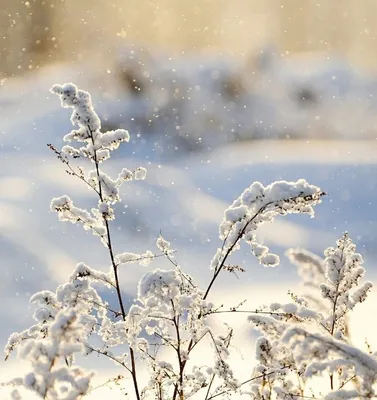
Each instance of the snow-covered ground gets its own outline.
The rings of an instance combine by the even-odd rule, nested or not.
[[[233,141],[227,136],[218,147],[213,137],[199,140],[208,144],[196,152],[186,152],[177,146],[176,133],[166,136],[164,130],[173,129],[172,118],[155,125],[157,132],[137,132],[136,121],[129,121],[132,139],[109,164],[109,172],[116,172],[122,167],[144,166],[149,170],[146,181],[129,183],[123,187],[123,203],[117,210],[120,216],[114,225],[115,246],[120,251],[142,251],[154,248],[154,241],[161,231],[177,250],[176,256],[183,269],[204,285],[210,277],[209,263],[219,243],[217,231],[224,210],[242,190],[256,179],[266,184],[278,179],[293,180],[303,177],[329,194],[317,209],[315,219],[299,216],[281,219],[260,232],[266,243],[282,257],[282,265],[274,269],[261,268],[246,247],[234,257],[246,270],[241,279],[224,275],[217,283],[212,296],[225,304],[234,305],[236,295],[256,291],[249,304],[256,307],[266,300],[269,287],[284,292],[297,284],[295,269],[286,262],[283,254],[288,247],[305,247],[320,254],[347,229],[365,259],[369,278],[377,276],[376,257],[377,143],[371,135],[376,105],[371,101],[364,110],[370,117],[360,119],[351,136],[342,128],[340,134],[334,129],[334,136],[352,137],[352,140],[315,140],[305,129],[303,106],[289,112],[291,124],[304,137],[298,140],[267,140]],[[56,216],[49,211],[50,198],[67,193],[81,206],[90,205],[93,200],[87,188],[64,172],[64,168],[47,149],[46,142],[61,145],[61,137],[70,130],[69,111],[60,108],[58,100],[47,91],[52,84],[73,81],[83,88],[92,91],[93,103],[102,115],[108,115],[105,125],[122,124],[118,106],[122,108],[122,116],[140,112],[139,106],[149,107],[150,98],[134,100],[131,94],[125,93],[122,101],[116,101],[119,89],[113,77],[114,72],[86,74],[84,65],[78,73],[72,66],[52,66],[23,78],[3,82],[0,93],[0,269],[2,276],[0,283],[0,343],[4,344],[10,333],[28,326],[32,313],[28,306],[28,299],[33,292],[46,288],[52,289],[69,275],[76,262],[83,261],[94,267],[107,268],[108,260],[96,237],[75,226],[58,223]],[[318,107],[337,123],[342,124],[349,130],[355,126],[350,124],[352,112],[360,113],[353,106],[362,93],[377,92],[374,84],[366,85],[366,80],[352,78],[344,72],[343,85],[333,91],[355,94],[355,98],[344,110],[332,115],[330,111],[331,96],[326,97],[330,103]],[[277,90],[278,82],[288,81],[283,68],[279,67],[255,81],[256,92],[269,94],[268,85]],[[135,293],[137,281],[145,271],[142,267],[131,266],[121,273],[125,292],[130,301]],[[199,104],[201,99],[211,99],[210,90],[215,93],[204,76],[199,92],[208,91],[194,100]],[[282,110],[277,103],[272,102],[262,109],[268,119],[273,117],[271,110]],[[204,124],[192,117],[192,127],[202,138]],[[370,139],[355,140],[361,131],[371,134]],[[171,267],[159,258],[150,268],[161,266]],[[220,104],[216,110],[225,121],[227,117]],[[177,110],[186,116],[187,101]],[[255,125],[245,123],[250,132],[257,132]],[[248,117],[248,112],[239,115],[235,108],[233,116]],[[320,117],[327,129],[333,126]],[[186,129],[190,130],[191,119],[187,118]],[[6,370],[8,365],[0,365],[0,371]],[[291,71],[289,75],[303,82]],[[330,89],[322,82],[324,92]],[[165,152],[165,144],[172,146]],[[278,124],[267,122],[276,128]]]

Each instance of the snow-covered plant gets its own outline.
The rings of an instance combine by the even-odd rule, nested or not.
[[[119,188],[126,181],[144,179],[147,171],[142,167],[132,171],[124,167],[114,179],[103,171],[102,165],[121,144],[129,140],[128,132],[121,129],[102,133],[100,120],[93,109],[90,95],[72,84],[54,85],[51,91],[59,96],[63,107],[73,109],[71,122],[79,127],[66,135],[63,140],[70,143],[59,150],[52,145],[48,145],[65,167],[67,173],[85,183],[95,196],[97,203],[90,211],[77,207],[66,194],[51,201],[51,210],[57,212],[60,220],[82,225],[84,229],[99,237],[109,256],[109,266],[103,271],[96,270],[83,263],[78,264],[66,283],[59,286],[55,292],[42,291],[30,298],[37,306],[34,316],[35,324],[27,330],[12,335],[6,347],[6,358],[17,347],[22,355],[31,362],[31,370],[25,377],[12,380],[9,384],[15,386],[13,398],[21,398],[20,386],[30,390],[44,399],[74,400],[82,398],[93,390],[91,379],[92,374],[79,367],[80,354],[97,354],[109,358],[129,374],[133,387],[133,399],[154,398],[160,400],[183,400],[200,393],[207,400],[224,397],[240,391],[247,382],[241,382],[235,377],[229,358],[233,329],[229,326],[225,331],[212,328],[208,318],[219,309],[208,300],[212,288],[222,271],[233,271],[241,269],[230,263],[230,257],[240,246],[244,240],[262,265],[278,266],[279,258],[257,240],[256,232],[260,225],[272,222],[276,217],[294,213],[314,215],[313,207],[320,203],[323,191],[301,179],[296,182],[279,181],[266,186],[256,182],[246,189],[225,212],[220,226],[219,235],[222,242],[210,264],[213,275],[205,288],[198,287],[190,276],[182,271],[175,258],[169,242],[160,235],[157,240],[158,255],[146,250],[143,254],[116,251],[113,244],[111,226],[115,216],[113,205],[121,201]],[[173,268],[155,270],[144,275],[139,282],[135,303],[126,309],[119,277],[121,266],[130,263],[148,264],[157,256],[163,256]],[[342,317],[338,305],[344,299],[343,286],[339,286],[334,314],[324,317],[308,308],[304,301],[299,300],[285,313],[298,314],[295,318],[319,320],[339,338],[342,331]],[[259,341],[258,346],[261,357],[273,357],[280,374],[294,362],[299,365],[291,349],[278,358],[270,352],[276,348],[270,346],[270,334],[283,333],[287,324],[278,319],[270,318],[277,325],[262,322],[266,328],[266,338]],[[192,354],[203,343],[211,346],[214,358],[203,360],[199,366],[191,362]],[[140,383],[139,368],[149,369],[149,378],[145,385]],[[115,306],[105,300],[105,290],[115,293],[117,301]],[[364,294],[359,292],[355,296],[347,298],[347,305],[362,299]],[[90,168],[74,165],[78,161],[89,161]],[[335,272],[330,272],[327,287],[336,279]]]
[[[15,346],[14,340],[25,340],[25,344],[21,347],[20,356],[30,360],[32,369],[23,379],[15,379],[9,383],[16,386],[21,385],[37,394],[43,399],[78,399],[88,391],[92,374],[77,366],[72,366],[72,354],[84,352],[84,345],[80,338],[88,335],[87,329],[93,324],[93,319],[84,314],[79,314],[73,309],[66,308],[59,311],[49,325],[45,327],[43,336],[42,329],[38,332],[32,332],[33,328],[29,330],[29,336],[25,335],[21,336],[13,335],[10,340],[9,346]],[[12,395],[17,396],[16,389]]]
[[[119,188],[125,181],[144,179],[147,171],[142,167],[133,171],[123,168],[114,180],[101,169],[101,165],[121,143],[129,140],[129,132],[121,129],[102,133],[100,121],[92,106],[90,95],[71,84],[53,86],[51,92],[59,96],[63,107],[73,109],[71,120],[73,125],[77,125],[78,129],[72,131],[63,138],[67,142],[76,142],[78,146],[65,145],[61,150],[49,145],[66,168],[67,173],[81,180],[96,194],[98,203],[89,211],[76,207],[67,195],[51,200],[51,210],[57,212],[60,220],[82,224],[83,228],[100,237],[102,243],[108,250],[111,266],[108,272],[95,271],[83,263],[78,264],[68,283],[59,286],[55,293],[43,291],[33,296],[31,301],[39,304],[35,316],[36,324],[24,332],[12,335],[6,347],[6,358],[19,343],[26,343],[27,354],[32,361],[33,372],[23,380],[17,381],[46,399],[78,399],[89,390],[91,373],[86,375],[74,366],[74,354],[95,350],[87,342],[94,333],[101,335],[106,331],[104,325],[110,321],[108,314],[112,314],[114,321],[120,318],[125,321],[126,313],[122,298],[117,269],[124,263],[134,262],[148,263],[153,257],[151,251],[141,255],[130,253],[116,254],[112,246],[110,224],[114,217],[113,205],[120,201]],[[116,311],[110,309],[108,303],[101,298],[97,291],[98,283],[116,291],[119,306]],[[131,362],[130,371],[138,394],[134,351],[132,346],[129,350]],[[81,166],[73,167],[71,159],[87,159],[93,167],[86,171]],[[67,320],[63,331],[65,340],[58,340],[56,325],[60,326],[65,315]],[[55,382],[63,381],[66,385],[62,394],[55,390]],[[47,350],[50,341],[53,351],[43,350],[42,343]],[[57,364],[66,362],[65,368],[58,369]],[[55,349],[53,345],[59,342],[59,347]],[[87,379],[82,384],[83,376]],[[103,354],[107,351],[97,350]],[[39,355],[42,351],[43,360]],[[34,380],[29,376],[36,376]]]
[[[291,293],[291,302],[286,304],[274,303],[250,316],[249,319],[263,335],[257,342],[257,357],[258,363],[253,376],[262,375],[258,381],[253,382],[252,388],[255,398],[261,399],[272,398],[298,398],[318,392],[312,385],[312,377],[319,375],[328,382],[320,385],[322,393],[328,391],[327,399],[371,397],[374,393],[372,388],[375,378],[376,370],[371,367],[377,360],[352,346],[349,336],[347,320],[348,315],[357,305],[365,300],[372,286],[370,282],[360,283],[365,272],[361,255],[355,252],[355,246],[346,233],[337,243],[337,247],[325,250],[325,260],[305,250],[289,250],[286,255],[297,265],[305,287],[310,287],[310,291],[300,296]],[[372,368],[367,374],[363,370]]]

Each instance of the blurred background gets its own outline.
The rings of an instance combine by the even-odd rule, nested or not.
[[[377,66],[376,41],[377,3],[373,0],[360,0],[322,1],[308,0],[301,2],[294,0],[195,0],[188,2],[169,0],[79,0],[33,0],[27,1],[1,0],[1,25],[2,48],[1,53],[2,73],[10,75],[28,69],[30,64],[34,68],[47,63],[62,59],[72,61],[101,52],[102,57],[112,52],[117,36],[130,43],[138,43],[156,49],[163,49],[173,54],[179,54],[183,51],[217,54],[222,53],[241,57],[260,50],[261,46],[272,43],[277,45],[281,54],[286,55],[307,52],[331,52],[343,56],[359,67],[375,71]]]
[[[235,140],[261,138],[376,138],[377,82],[375,77],[377,65],[376,39],[377,5],[374,0],[308,1],[284,0],[204,0],[187,2],[170,0],[120,1],[94,0],[0,0],[1,8],[0,20],[2,43],[0,57],[2,82],[11,77],[29,75],[48,66],[71,68],[66,78],[73,76],[74,70],[84,76],[81,81],[87,89],[98,90],[104,102],[98,112],[107,122],[107,128],[124,125],[137,134],[153,133],[157,141],[170,136],[164,146],[194,150]],[[41,76],[57,74],[45,68]]]
[[[62,136],[71,130],[70,114],[48,90],[54,83],[73,82],[90,93],[104,129],[126,128],[131,132],[131,144],[123,145],[104,169],[115,175],[121,167],[147,166],[149,176],[145,182],[132,182],[123,188],[123,204],[117,210],[119,217],[114,225],[114,242],[120,252],[154,250],[154,242],[161,231],[177,250],[177,261],[200,284],[205,285],[210,276],[209,265],[219,243],[218,228],[225,208],[255,179],[266,185],[278,179],[293,180],[303,177],[329,194],[318,208],[315,220],[300,216],[284,218],[260,231],[260,239],[281,256],[281,266],[275,269],[262,269],[246,247],[237,253],[234,261],[246,269],[243,279],[226,276],[219,280],[212,295],[228,307],[255,293],[248,303],[249,308],[257,307],[279,292],[284,301],[286,291],[298,285],[295,268],[287,262],[284,253],[289,247],[304,247],[320,255],[347,230],[367,262],[368,279],[376,278],[377,234],[376,224],[377,174],[377,2],[373,0],[78,0],[0,0],[0,271],[3,277],[0,281],[0,344],[4,343],[11,332],[25,328],[32,320],[27,300],[34,291],[54,288],[69,276],[76,262],[84,261],[92,267],[107,270],[107,254],[94,237],[75,226],[61,224],[49,210],[49,199],[68,193],[81,208],[97,204],[89,191],[64,173],[64,168],[46,148],[46,143],[62,146]],[[122,277],[125,296],[131,302],[144,269],[132,266]],[[365,331],[359,318],[354,338],[364,344]],[[160,259],[150,267],[171,268]],[[12,367],[0,364],[1,375],[8,374]],[[250,332],[246,329],[242,334],[248,339]]]

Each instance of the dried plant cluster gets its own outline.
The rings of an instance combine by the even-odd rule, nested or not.
[[[90,95],[72,84],[54,85],[51,91],[60,97],[63,108],[73,108],[71,122],[78,127],[63,138],[70,143],[60,150],[49,144],[66,169],[67,173],[80,180],[91,189],[97,203],[91,210],[79,209],[67,195],[52,199],[51,210],[56,212],[60,220],[78,224],[98,237],[109,254],[109,267],[105,272],[96,270],[83,263],[78,264],[66,283],[59,286],[55,292],[42,291],[32,296],[31,301],[36,305],[34,325],[22,332],[12,334],[5,349],[7,359],[16,347],[20,356],[30,361],[30,372],[3,385],[12,387],[12,399],[26,399],[31,392],[43,399],[75,400],[90,396],[95,390],[92,381],[93,373],[79,366],[80,355],[96,354],[110,359],[119,366],[120,374],[106,383],[122,385],[123,373],[130,378],[133,388],[128,397],[135,399],[180,400],[195,398],[208,400],[243,396],[252,399],[297,399],[304,398],[355,399],[376,397],[374,386],[377,376],[377,360],[374,354],[362,352],[350,343],[347,317],[359,303],[365,300],[372,285],[360,282],[364,274],[363,261],[347,234],[340,238],[335,247],[326,250],[324,259],[303,250],[289,250],[286,255],[297,265],[306,291],[300,295],[292,295],[288,304],[273,303],[269,306],[249,312],[239,306],[231,308],[229,312],[248,312],[248,323],[260,330],[260,337],[256,343],[256,365],[250,365],[250,378],[244,382],[238,379],[229,360],[234,329],[218,332],[209,324],[208,317],[225,311],[208,299],[219,275],[227,272],[242,273],[243,269],[229,261],[231,256],[245,242],[262,265],[270,267],[279,265],[279,258],[257,239],[259,225],[272,222],[276,217],[291,214],[308,214],[314,217],[314,207],[320,203],[324,192],[302,179],[295,182],[278,181],[266,186],[256,181],[242,193],[225,212],[219,230],[220,245],[210,264],[212,275],[207,287],[201,288],[180,267],[176,261],[170,243],[160,235],[156,243],[156,252],[148,251],[142,254],[116,251],[112,241],[112,223],[115,218],[113,205],[121,201],[119,187],[127,181],[144,179],[147,171],[141,167],[135,170],[122,169],[114,179],[103,171],[102,165],[121,144],[129,140],[128,132],[121,129],[102,133],[100,121],[92,106]],[[157,269],[144,275],[138,283],[136,301],[127,309],[125,305],[119,276],[125,264],[136,263],[147,265],[160,256],[165,257],[170,269]],[[198,345],[204,342],[212,348],[212,356],[202,361],[200,365],[190,362]],[[93,167],[89,171],[75,165],[77,160],[88,159]],[[108,290],[116,295],[116,304],[109,304],[102,295]],[[141,384],[138,372],[141,368],[149,370],[148,382]],[[162,353],[161,349],[171,351],[173,362],[167,362]],[[314,383],[313,376],[319,376],[324,383],[319,391]]]

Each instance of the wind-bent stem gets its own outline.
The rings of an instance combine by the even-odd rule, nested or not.
[[[232,252],[239,241],[244,235],[248,226],[263,212],[264,212],[266,208],[272,204],[274,203],[271,201],[259,209],[254,215],[245,225],[241,231],[239,233],[236,240],[234,242],[228,249],[225,254],[221,262],[216,268],[215,272],[211,280],[203,297],[203,300],[206,300],[213,285],[220,273],[224,266],[227,259]],[[224,242],[223,246],[224,248],[225,240]]]
[[[115,282],[115,286],[122,317],[124,321],[126,318],[126,314],[122,297],[121,292],[118,273],[118,267],[115,260],[112,244],[110,231],[109,226],[109,222],[105,216],[102,216],[106,227],[107,245],[114,274]],[[98,183],[98,194],[102,203],[104,201],[101,181],[100,174],[99,162],[97,158],[97,151],[95,148],[95,144],[94,140],[93,131],[88,127],[93,147],[94,154],[93,159],[95,164],[96,172]],[[141,399],[139,390],[138,386],[136,370],[135,355],[133,350],[130,345],[130,349],[131,367],[130,372],[132,377],[134,388],[137,400]]]
[[[258,379],[273,375],[278,373],[278,371],[274,371],[267,373],[256,376],[245,381],[240,384],[240,387],[244,386],[246,384]],[[232,390],[228,389],[223,391],[222,391],[211,396],[206,400],[211,400],[217,397],[230,392]],[[283,366],[282,369],[286,369],[292,367],[289,365],[285,365],[287,366]]]
[[[254,215],[245,225],[238,235],[236,239],[233,244],[229,247],[224,256],[220,264],[215,268],[215,272],[213,277],[210,282],[206,291],[203,297],[203,301],[207,298],[212,287],[219,275],[224,266],[226,261],[229,256],[233,251],[239,241],[244,235],[248,226],[261,214],[271,205],[276,203],[274,201],[270,201],[261,207]],[[289,198],[279,200],[283,202],[288,202],[300,197],[302,196],[289,197]],[[221,252],[223,252],[227,238],[226,237],[221,248]],[[327,193],[323,192],[318,193],[319,198]]]
[[[105,387],[112,383],[116,383],[124,377],[120,375],[116,377],[108,379],[107,381],[103,383],[91,388],[87,393],[83,394],[80,398],[81,399],[92,393],[94,391],[103,387]]]
[[[97,349],[87,344],[85,344],[85,347],[89,350],[94,352],[100,355],[107,357],[123,367],[129,372],[132,374],[132,370],[123,362],[119,360],[115,357],[105,351],[101,351],[100,349]]]

